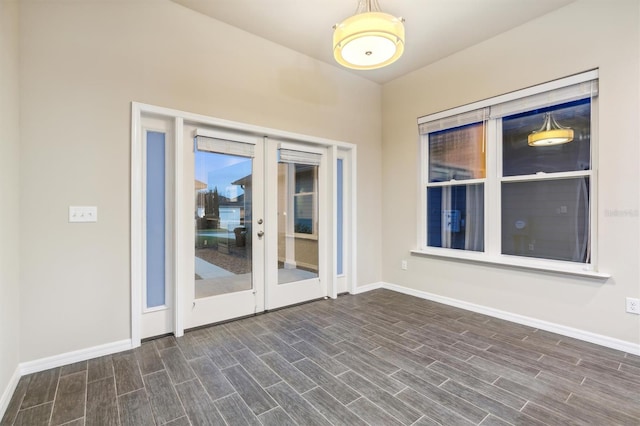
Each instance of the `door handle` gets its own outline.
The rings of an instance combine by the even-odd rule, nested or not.
[[[257,232],[257,236],[260,238],[264,236],[264,232],[262,230]]]

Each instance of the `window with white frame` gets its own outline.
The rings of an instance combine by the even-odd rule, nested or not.
[[[294,164],[295,172],[295,190],[293,195],[294,203],[294,233],[299,234],[317,235],[315,231],[317,220],[316,206],[317,204],[317,166],[301,164]]]
[[[593,266],[595,194],[593,152],[598,73],[594,70],[421,118],[418,121],[421,138],[422,174],[422,205],[420,251],[434,254],[504,263],[564,265],[569,268],[576,264],[589,269]]]
[[[293,211],[293,217],[289,218],[287,234],[295,234],[299,236],[308,236],[317,237],[318,215],[318,169],[321,159],[321,154],[314,152],[305,152],[281,147],[278,151],[279,159],[279,173],[282,184],[286,189],[281,192],[288,195],[290,207],[285,210]]]

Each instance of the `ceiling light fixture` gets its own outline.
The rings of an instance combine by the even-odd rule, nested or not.
[[[573,129],[560,126],[555,120],[550,112],[545,113],[545,114],[544,122],[542,126],[539,130],[535,131],[528,135],[528,145],[533,147],[556,145],[567,143],[573,141],[574,133]]]
[[[367,70],[380,68],[395,62],[403,53],[405,36],[403,18],[397,18],[381,11],[377,0],[359,0],[355,14],[334,26],[333,42],[334,58],[340,64],[350,69]]]

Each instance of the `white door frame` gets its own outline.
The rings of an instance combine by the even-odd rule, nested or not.
[[[266,288],[265,309],[270,310],[306,301],[334,295],[335,289],[335,256],[333,251],[335,234],[326,231],[335,228],[333,215],[327,213],[335,211],[334,200],[329,195],[335,192],[335,181],[332,190],[328,189],[335,163],[334,152],[335,148],[331,146],[321,146],[298,143],[284,142],[275,138],[265,138],[265,147],[267,154],[265,163],[266,177],[266,186],[273,189],[265,195],[266,225],[265,230],[269,238],[267,247],[265,267]],[[296,151],[308,152],[320,155],[321,157],[316,184],[320,187],[315,189],[317,196],[316,201],[321,208],[317,212],[317,216],[313,226],[319,225],[316,232],[318,255],[318,277],[287,283],[279,283],[279,270],[276,265],[282,260],[287,263],[286,259],[279,259],[279,236],[278,202],[280,187],[278,181],[278,163],[276,159],[280,148]],[[285,239],[293,238],[293,215],[289,213],[286,217],[292,228],[287,230]],[[285,190],[285,195],[293,197],[294,179],[288,179],[289,190]],[[286,253],[291,253],[287,248]]]
[[[356,285],[356,203],[356,148],[354,144],[226,120],[206,116],[132,101],[131,130],[131,274],[131,343],[133,348],[141,345],[142,296],[144,257],[142,238],[144,234],[143,199],[143,169],[142,134],[141,129],[143,116],[156,116],[173,121],[173,136],[174,146],[180,147],[185,143],[183,133],[185,122],[202,125],[259,136],[276,138],[282,141],[311,144],[327,147],[334,153],[333,160],[337,149],[351,151],[350,169],[351,173],[351,192],[350,225],[351,250],[346,259],[350,265],[351,275],[350,292],[354,294]],[[182,209],[185,201],[185,196],[182,190],[184,186],[182,149],[174,149],[174,164],[175,204],[173,212],[174,232],[173,239],[175,243],[173,273],[175,285],[173,297],[174,311],[174,334],[178,337],[184,334],[184,318],[183,311],[184,299],[182,290],[184,285],[184,261],[181,255],[185,251],[182,224],[184,220]],[[333,276],[327,291],[330,297],[336,298],[335,280],[336,262],[332,261],[333,265],[331,269]],[[335,207],[336,199],[335,191],[337,175],[336,167],[332,167],[330,172],[333,178],[334,196],[331,205]],[[332,258],[335,259],[336,243],[333,237],[332,250]],[[336,213],[334,208],[329,220],[336,221]]]
[[[143,117],[140,129],[142,160],[142,193],[141,198],[142,208],[143,234],[147,228],[147,204],[148,196],[146,192],[148,163],[147,165],[148,137],[149,132],[157,132],[165,135],[165,162],[164,166],[165,174],[165,235],[165,302],[163,306],[150,308],[146,306],[147,286],[142,284],[141,306],[142,314],[141,330],[151,335],[159,335],[173,332],[175,326],[174,321],[175,317],[173,313],[175,293],[175,280],[176,276],[173,269],[175,262],[174,228],[176,223],[173,219],[174,212],[171,208],[175,203],[174,175],[167,176],[174,168],[175,145],[173,141],[175,120],[156,117]],[[147,270],[146,266],[147,244],[146,238],[142,237],[142,283],[147,283]]]

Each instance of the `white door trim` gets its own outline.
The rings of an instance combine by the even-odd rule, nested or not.
[[[141,123],[143,116],[159,116],[166,119],[174,120],[174,147],[180,147],[184,142],[183,130],[185,123],[196,124],[263,137],[271,137],[286,142],[313,144],[328,147],[333,147],[351,151],[351,186],[352,190],[351,221],[351,235],[352,243],[350,257],[352,275],[351,292],[355,292],[356,284],[356,212],[357,199],[356,184],[356,155],[357,149],[355,144],[227,120],[136,102],[132,102],[131,119],[131,210],[130,214],[131,226],[130,258],[131,264],[131,339],[132,347],[138,347],[141,341],[142,289],[143,248],[142,243],[144,218],[142,199],[143,167]],[[173,219],[175,226],[172,240],[175,241],[173,276],[175,281],[174,308],[174,332],[177,337],[184,333],[183,298],[183,281],[180,254],[184,250],[181,224],[185,218],[180,208],[186,200],[181,189],[184,185],[182,152],[177,148],[174,154],[174,180],[176,189]],[[328,293],[333,296],[336,290],[330,286]]]

